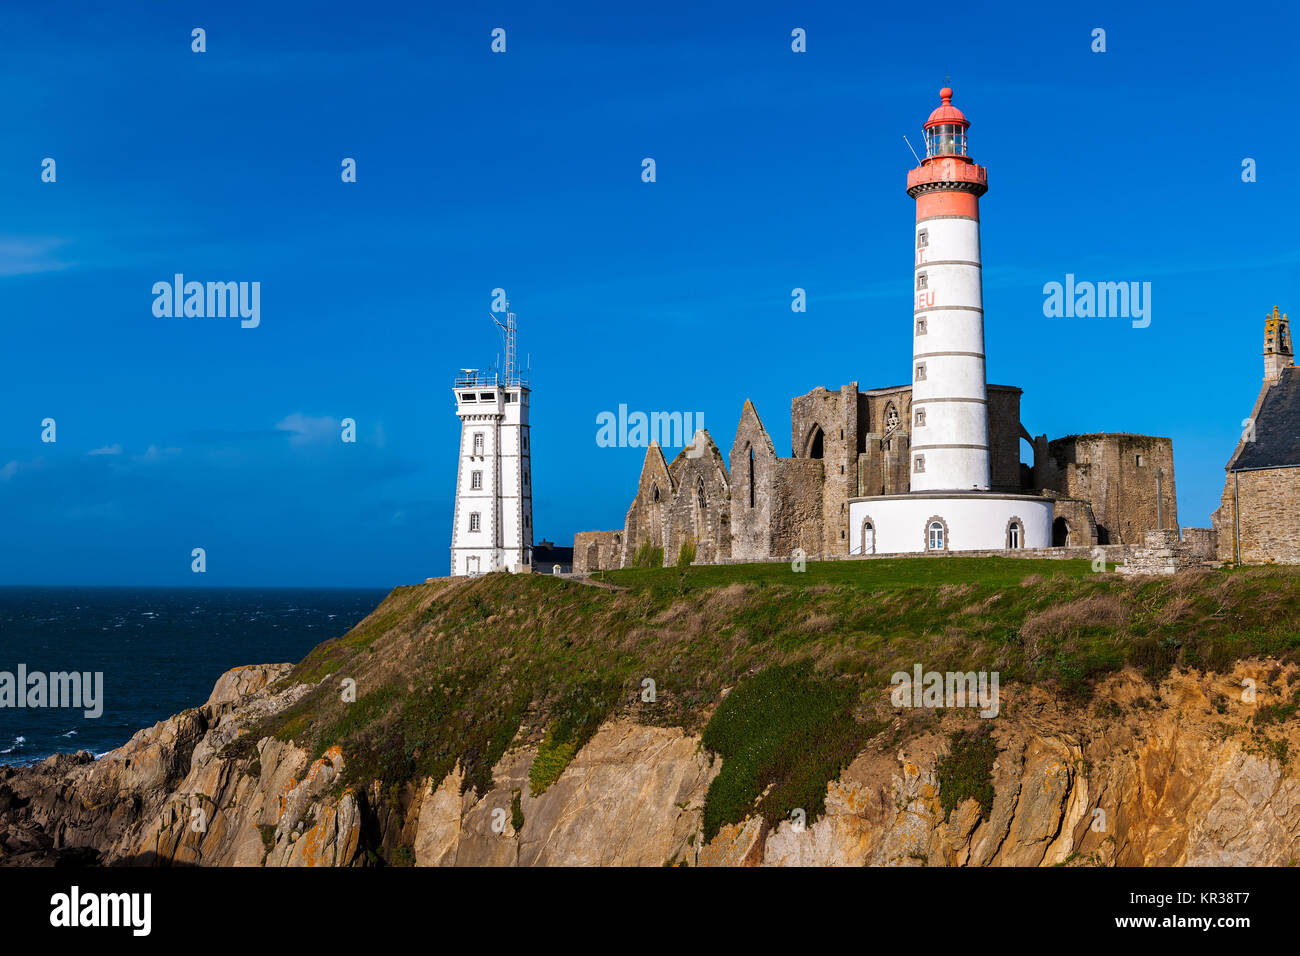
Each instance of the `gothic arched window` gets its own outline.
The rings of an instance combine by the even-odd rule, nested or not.
[[[822,459],[824,456],[824,433],[819,425],[815,425],[811,434],[809,444],[808,457],[812,459]]]

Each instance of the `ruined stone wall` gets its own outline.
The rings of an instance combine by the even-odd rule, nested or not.
[[[1182,530],[1182,542],[1192,556],[1199,561],[1216,560],[1218,550],[1217,533],[1214,529],[1185,527]]]
[[[1089,547],[1099,544],[1097,527],[1090,503],[1083,499],[1071,498],[1051,490],[1046,490],[1042,494],[1053,499],[1053,547]],[[1066,534],[1065,541],[1059,540],[1062,520]]]
[[[774,461],[771,512],[771,556],[788,556],[797,548],[802,548],[809,557],[820,557],[823,552],[823,460],[793,458]]]
[[[991,490],[1017,492],[1022,489],[1020,471],[1020,410],[1022,390],[1011,386],[987,385]]]
[[[863,453],[866,449],[867,434],[872,431],[872,422],[870,416],[870,397],[868,393],[859,392],[857,396],[857,432],[855,449],[858,454]]]
[[[858,405],[859,450],[855,497],[908,493],[910,489],[910,432],[912,411],[910,385],[860,393]],[[896,412],[898,426],[890,432],[890,425]]]
[[[1119,573],[1127,575],[1169,575],[1198,563],[1191,550],[1181,539],[1177,529],[1151,530],[1144,532],[1142,545],[1132,549],[1125,564],[1116,569]]]
[[[1216,556],[1222,562],[1235,564],[1237,560],[1237,542],[1233,486],[1233,475],[1230,471],[1226,476],[1225,487],[1221,497],[1220,507],[1211,513],[1211,524],[1215,534]]]
[[[700,456],[679,455],[669,467],[657,445],[648,448],[636,495],[628,511],[620,542],[612,539],[616,532],[582,532],[575,540],[575,572],[632,564],[643,542],[664,550],[664,562],[672,565],[688,537],[696,541],[695,563],[780,558],[802,548],[810,557],[840,557],[849,555],[847,512],[849,499],[910,492],[911,385],[860,392],[854,382],[834,392],[820,387],[791,401],[792,458],[780,458],[752,403],[746,401],[726,463],[708,434]],[[1178,527],[1171,441],[1167,438],[1105,433],[1036,441],[1035,485],[1056,499],[1056,516],[1067,524],[1072,547],[1141,543],[1141,533],[1157,526],[1156,469],[1163,469],[1163,522],[1166,528]],[[1022,490],[1020,388],[991,385],[989,391],[991,485],[998,490]]]
[[[1141,543],[1144,531],[1178,527],[1172,439],[1128,434],[1105,433],[1067,437],[1048,442],[1046,456],[1041,456],[1035,474],[1039,487],[1055,490],[1067,496],[1089,501],[1095,518],[1099,543]]]
[[[614,530],[577,532],[574,537],[574,548],[572,569],[574,574],[588,574],[595,571],[623,567],[623,529]]]
[[[674,565],[687,539],[694,541],[696,548],[693,564],[712,563],[731,556],[731,491],[726,466],[716,445],[704,429],[694,435],[693,445],[678,454],[669,467],[675,490],[666,512],[666,528],[664,542],[664,565]]]
[[[820,553],[847,555],[849,543],[845,530],[849,498],[857,496],[858,483],[857,460],[859,441],[858,408],[860,395],[855,381],[832,392],[821,386],[791,401],[791,441],[793,457],[797,459],[822,459],[824,466],[824,483],[821,499],[822,511],[819,524],[829,534],[815,546]],[[820,450],[815,446],[820,435]]]
[[[858,454],[857,498],[875,497],[879,494],[905,494],[911,490],[911,476],[908,470],[911,459],[911,433],[905,428],[898,428],[887,438],[873,432],[867,435],[867,450]]]
[[[911,435],[909,428],[900,428],[883,441],[883,446],[881,451],[884,494],[902,494],[910,492],[911,457],[910,450]],[[910,411],[910,400],[908,406]]]
[[[1220,505],[1214,516],[1219,559],[1228,563],[1237,561],[1237,523],[1234,496],[1240,502],[1240,559],[1242,563],[1300,563],[1300,468],[1291,467],[1228,473]]]

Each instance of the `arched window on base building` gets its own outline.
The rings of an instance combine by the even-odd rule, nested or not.
[[[946,523],[940,516],[933,516],[927,521],[926,530],[926,551],[949,551],[949,535]]]

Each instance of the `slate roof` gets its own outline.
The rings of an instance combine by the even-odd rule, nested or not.
[[[1232,471],[1293,466],[1300,466],[1300,367],[1285,368],[1280,380],[1268,389],[1256,418],[1255,427],[1255,441],[1243,443],[1242,450],[1231,467]]]
[[[550,572],[553,565],[558,564],[562,566],[571,566],[573,559],[573,547],[559,547],[535,544],[532,549],[533,564],[546,573]]]

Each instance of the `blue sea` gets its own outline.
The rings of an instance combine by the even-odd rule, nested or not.
[[[88,719],[81,708],[21,708],[0,706],[0,764],[28,764],[55,753],[86,749],[98,755],[122,745],[138,730],[206,700],[216,679],[229,668],[249,664],[298,661],[318,643],[344,634],[375,607],[388,592],[375,589],[279,589],[28,587],[0,587],[0,671],[16,675],[22,663],[28,672],[103,672],[102,716]]]

